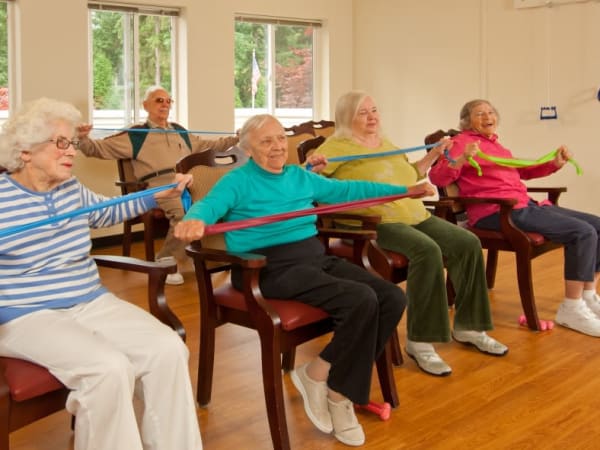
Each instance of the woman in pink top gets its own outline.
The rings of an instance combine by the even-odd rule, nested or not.
[[[498,142],[497,129],[499,118],[497,110],[487,100],[472,100],[464,105],[460,114],[460,125],[461,133],[454,137],[449,159],[440,159],[430,172],[430,181],[439,186],[446,186],[452,183],[457,183],[461,195],[479,197],[514,198],[517,202],[511,215],[514,223],[523,230],[540,233],[546,238],[564,245],[565,263],[564,267],[565,283],[565,299],[559,307],[555,320],[558,324],[595,337],[600,337],[600,298],[596,292],[596,285],[600,275],[600,217],[556,206],[543,202],[538,203],[528,196],[526,185],[520,180],[542,177],[554,173],[565,165],[571,155],[565,145],[559,148],[554,160],[535,166],[523,168],[504,167],[475,156],[479,150],[490,156],[512,158],[512,153]],[[500,229],[498,205],[484,204],[468,206],[469,225],[487,229]],[[472,156],[481,167],[482,174],[480,177],[475,168],[466,162]]]

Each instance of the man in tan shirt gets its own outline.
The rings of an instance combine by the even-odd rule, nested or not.
[[[177,160],[191,153],[203,151],[209,148],[224,150],[238,143],[238,136],[233,136],[207,140],[186,132],[184,127],[168,120],[173,100],[165,89],[159,86],[151,86],[146,92],[142,105],[149,115],[145,123],[130,127],[139,131],[125,131],[100,139],[90,139],[88,135],[92,128],[92,125],[83,125],[78,128],[80,142],[80,150],[87,156],[105,159],[131,159],[135,176],[141,181],[147,182],[149,187],[160,186],[171,182]],[[174,198],[157,202],[171,223],[162,248],[157,255],[157,260],[164,258],[176,258],[179,267],[186,261],[185,244],[173,237],[173,228],[180,221],[184,214],[183,206],[180,199]],[[168,276],[166,283],[175,285],[184,283],[183,276],[178,272]],[[166,132],[156,131],[162,129]]]

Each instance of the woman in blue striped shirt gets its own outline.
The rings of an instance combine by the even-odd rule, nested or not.
[[[71,390],[66,405],[67,410],[76,416],[75,449],[146,449],[202,449],[188,369],[188,350],[176,333],[145,311],[111,294],[100,282],[96,265],[90,256],[91,242],[89,229],[114,225],[140,214],[156,205],[155,199],[176,196],[190,181],[190,177],[178,174],[176,188],[95,210],[0,238],[0,355],[28,360],[48,368],[50,372]],[[0,136],[0,164],[8,171],[0,176],[0,223],[2,228],[12,228],[78,210],[108,200],[84,187],[71,173],[78,143],[74,138],[82,116],[71,104],[43,98],[27,104],[8,119]],[[140,431],[137,424],[132,401],[133,393],[140,393],[144,403],[144,414]]]

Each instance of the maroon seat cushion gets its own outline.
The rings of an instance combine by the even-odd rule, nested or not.
[[[16,401],[22,401],[45,394],[49,392],[64,388],[64,385],[57,379],[45,368],[30,362],[23,360],[14,358],[2,357],[2,363],[5,369],[4,375],[10,390],[12,399]]]
[[[297,301],[278,299],[268,299],[269,304],[271,305],[280,317],[283,329],[288,331],[312,323],[328,318],[329,316],[326,312],[321,309]],[[247,311],[246,305],[243,294],[231,286],[231,284],[226,284],[214,290],[214,298],[216,303],[223,306],[243,311]]]

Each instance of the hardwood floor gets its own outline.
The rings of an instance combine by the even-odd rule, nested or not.
[[[360,412],[358,416],[365,429],[367,441],[362,448],[371,450],[430,449],[598,449],[600,432],[600,383],[597,376],[600,363],[600,341],[557,326],[551,331],[534,333],[516,323],[521,310],[512,255],[501,255],[497,286],[490,294],[496,329],[491,334],[510,347],[508,355],[502,358],[491,357],[456,343],[437,344],[436,348],[453,369],[453,375],[438,379],[421,372],[410,358],[405,358],[404,365],[394,369],[401,403],[387,422],[372,414]],[[215,374],[212,401],[208,408],[198,408],[198,414],[205,450],[252,449],[260,450],[272,448],[265,410],[261,379],[257,336],[251,331],[229,325],[218,330]],[[68,415],[63,411],[12,434],[11,450],[66,450],[73,447]],[[300,397],[291,383],[289,375],[284,375],[286,409],[292,449],[341,449],[347,447],[315,429],[305,415]],[[538,306],[541,319],[553,319],[555,311],[563,296],[561,250],[540,256],[534,263]],[[185,273],[186,283],[181,286],[169,286],[167,293],[169,302],[186,327],[190,352],[190,372],[195,387],[197,367],[199,313],[197,303],[197,292],[192,273]],[[124,298],[143,302],[144,277],[138,275],[106,272],[103,276],[107,286]],[[320,339],[298,348],[297,365],[317,354],[325,341]],[[372,399],[381,400],[379,387],[374,376]],[[405,319],[399,325],[401,340],[405,338]],[[100,253],[120,253],[120,248],[110,248]],[[141,247],[136,243],[135,255],[141,255]]]

